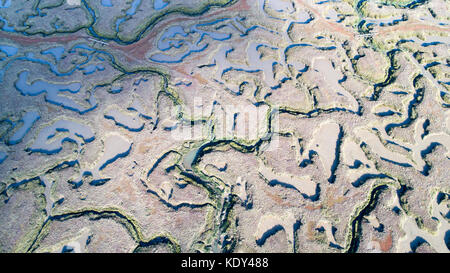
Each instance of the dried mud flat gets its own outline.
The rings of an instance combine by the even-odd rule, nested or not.
[[[0,252],[443,252],[450,253],[450,37],[450,2],[442,0],[421,1],[399,0],[205,0],[193,1],[171,0],[90,0],[18,1],[2,0],[0,8]]]

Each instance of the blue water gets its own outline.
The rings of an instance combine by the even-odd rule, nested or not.
[[[103,161],[99,163],[98,171],[99,169],[99,171],[103,169],[108,165],[112,163],[118,159],[121,158],[128,156],[132,148],[132,143],[128,142],[125,138],[112,135],[114,136],[111,136],[105,141],[106,143],[104,148],[105,152],[104,156],[102,157]],[[109,157],[106,157],[105,154],[109,154]],[[114,149],[114,152],[109,151]]]
[[[116,22],[116,26],[115,28],[116,32],[119,32],[119,28],[121,24],[125,21],[126,21],[126,19],[124,16],[123,18],[119,18]]]
[[[129,17],[130,17],[136,14],[137,9],[141,2],[141,0],[135,0],[131,3],[131,7],[126,11],[126,15]],[[130,18],[124,17],[123,18],[119,18],[116,22],[116,28],[115,28],[117,32],[119,32],[119,28],[122,23],[129,19]]]
[[[78,93],[82,86],[80,83],[60,84],[55,84],[40,80],[33,81],[31,85],[27,83],[29,71],[22,71],[19,75],[19,79],[16,81],[15,86],[20,93],[25,96],[36,96],[46,92],[45,100],[51,103],[76,112],[82,114],[95,108],[97,105],[91,105],[91,107],[86,108],[81,106],[71,99],[69,97],[60,95],[63,92]]]
[[[72,75],[75,71],[79,69],[79,67],[84,65],[91,61],[93,55],[89,55],[84,53],[78,53],[81,55],[87,57],[87,60],[75,66],[72,70],[63,73],[59,73],[57,65],[48,61],[43,59],[37,58],[34,55],[34,53],[28,53],[23,57],[18,57],[14,60],[23,60],[41,64],[46,65],[48,65],[51,72],[52,72],[57,76],[67,76]],[[48,52],[45,54],[56,54],[55,57],[57,59],[61,50],[61,48],[57,48],[57,49]],[[95,50],[88,48],[90,47],[86,47],[83,45],[79,45],[73,48],[75,49],[79,48],[82,49],[91,50],[95,52],[97,52]],[[3,72],[5,71],[12,62],[9,62],[7,66],[3,68]],[[68,53],[74,53],[75,51],[76,50],[72,50]]]
[[[96,49],[94,49],[89,46],[85,44],[80,44],[74,47],[73,48],[71,51],[72,52],[74,52],[75,49],[84,49],[90,51],[96,51]]]
[[[224,41],[230,39],[233,35],[230,33],[208,31],[200,29],[200,27],[209,26],[214,25],[221,22],[233,20],[235,18],[226,18],[220,19],[211,22],[198,24],[191,27],[190,32],[185,32],[182,26],[173,26],[168,28],[161,36],[157,44],[158,50],[165,51],[175,48],[179,48],[183,46],[187,47],[186,51],[174,56],[161,53],[154,54],[149,58],[153,61],[161,63],[177,63],[181,62],[192,53],[196,52],[200,52],[206,49],[209,45],[206,41],[202,46],[201,44],[206,36],[207,36],[216,41]],[[200,34],[198,38],[192,43],[182,38],[195,33]]]
[[[30,85],[26,82],[29,75],[29,71],[24,71],[19,74],[19,78],[15,85],[17,89],[21,92],[22,95],[36,96],[45,92],[50,93],[62,91],[69,91],[72,93],[77,93],[81,87],[81,83],[74,83],[66,85],[64,84],[61,85],[49,83],[41,80],[35,81]]]
[[[4,161],[7,157],[8,156],[5,152],[1,151],[0,152],[0,164],[4,162]]]
[[[114,134],[109,136],[104,140],[103,155],[97,160],[97,164],[92,168],[88,168],[81,170],[79,177],[76,180],[68,181],[76,187],[82,186],[84,176],[91,176],[92,178],[90,184],[96,186],[101,185],[110,180],[110,178],[103,178],[100,173],[100,171],[110,164],[121,158],[128,156],[132,148],[133,143],[129,141],[125,138],[116,134]]]
[[[139,100],[135,99],[129,107],[127,107],[127,110],[132,111],[134,111],[138,113],[140,117],[144,118],[148,120],[152,120],[153,118],[151,115],[151,114],[146,113],[146,108]]]
[[[11,0],[1,0],[0,3],[0,8],[9,8],[11,5]]]
[[[107,112],[103,115],[106,119],[110,119],[114,121],[116,125],[124,128],[128,130],[133,132],[137,132],[141,131],[144,127],[144,123],[135,117],[130,115],[124,114],[120,111],[116,109],[112,109]]]
[[[173,26],[171,27],[170,27],[166,30],[158,41],[157,46],[159,50],[164,51],[171,49],[173,47],[178,48],[182,46],[183,42],[183,40],[171,40],[174,38],[178,35],[179,35],[183,37],[187,37],[188,35],[183,29],[183,27],[179,26]]]
[[[14,145],[20,143],[24,137],[28,132],[36,121],[40,118],[39,114],[35,111],[31,111],[26,113],[21,120],[23,123],[22,127],[17,130],[14,134],[14,135],[10,137],[8,141],[8,145]]]
[[[134,15],[135,14],[137,9],[141,2],[141,0],[134,0],[131,5],[131,8],[128,10],[127,10],[126,14],[130,16]]]
[[[406,21],[406,18],[400,16],[396,18],[380,19],[373,19],[367,18],[363,19],[367,22],[367,26],[373,25],[377,25],[382,27],[385,26],[390,26],[400,23],[398,22]]]
[[[154,9],[156,10],[160,10],[165,8],[169,3],[170,2],[166,2],[167,0],[166,1],[162,0],[154,0]]]
[[[262,71],[264,74],[264,80],[267,84],[269,86],[273,88],[279,84],[274,80],[273,68],[274,64],[278,63],[277,61],[272,59],[266,60],[261,60],[261,55],[257,49],[264,46],[272,48],[270,45],[260,44],[253,42],[248,45],[247,52],[247,59],[250,65],[242,65],[230,63],[227,59],[227,54],[235,49],[230,46],[223,46],[217,53],[214,57],[214,61],[218,67],[215,77],[219,83],[223,75],[227,72],[232,70],[237,71],[243,71],[251,73]]]
[[[180,63],[187,57],[193,53],[200,52],[206,49],[209,44],[205,39],[207,36],[216,41],[224,41],[228,40],[232,37],[233,29],[237,30],[240,36],[248,35],[250,31],[260,28],[275,34],[280,34],[260,26],[253,26],[246,28],[239,23],[246,18],[232,17],[234,18],[224,18],[205,23],[200,23],[193,26],[187,31],[180,25],[176,26],[172,26],[166,29],[157,42],[157,46],[160,51],[167,51],[173,48],[180,48],[185,46],[186,50],[176,55],[170,55],[162,53],[157,53],[151,56],[150,60],[161,63]],[[229,30],[223,32],[217,31],[211,31],[200,29],[203,27],[215,25],[219,23],[226,23],[215,29],[216,30],[226,29],[222,26],[228,26]],[[311,19],[309,14],[305,14],[301,14],[299,23],[308,23]],[[192,42],[183,38],[195,34],[199,34],[198,38]],[[232,24],[233,21],[236,24]]]
[[[101,5],[105,7],[113,7],[112,0],[101,0]]]
[[[123,89],[123,87],[113,87],[110,89],[110,93],[115,94],[120,93]]]
[[[174,56],[163,54],[156,54],[151,56],[150,59],[153,61],[161,63],[179,63],[181,62],[192,53],[196,52],[200,52],[206,49],[208,45],[209,44],[207,44],[202,47],[199,47],[195,45],[190,45],[188,50],[187,51]]]
[[[95,136],[92,130],[88,126],[72,121],[64,120],[60,120],[51,125],[46,127],[40,131],[35,141],[31,147],[29,151],[50,154],[54,154],[59,152],[62,148],[62,144],[65,142],[72,142],[81,145],[80,138],[85,142],[90,142],[94,140]],[[67,132],[69,135],[64,137],[60,136],[59,139],[55,139],[58,132]]]
[[[194,31],[197,32],[201,33],[201,35],[199,39],[198,39],[196,43],[197,45],[202,41],[205,36],[208,36],[217,41],[222,41],[227,40],[231,38],[231,34],[229,33],[212,32],[204,31],[200,31],[195,28]]]
[[[101,65],[89,65],[79,70],[82,70],[84,75],[87,75],[92,74],[97,71],[103,71],[105,68]]]
[[[188,87],[189,86],[193,83],[191,82],[185,82],[182,81],[175,83],[175,86],[179,86],[183,85]]]
[[[58,66],[54,63],[47,60],[35,57],[33,53],[28,53],[23,56],[16,57],[8,62],[0,71],[0,82],[2,82],[4,75],[10,66],[16,61],[28,61],[48,66],[50,71],[57,76],[69,76],[73,74],[76,70],[82,70],[84,66],[88,64],[95,56],[97,60],[104,62],[105,58],[102,57],[98,54],[106,55],[109,57],[111,62],[115,65],[115,58],[110,53],[103,51],[94,49],[84,44],[78,44],[69,51],[68,54],[78,54],[84,57],[82,62],[77,64],[70,71],[60,72],[59,73]],[[64,51],[64,47],[53,47],[40,53],[44,55],[49,54],[54,56],[57,63],[63,58]],[[97,70],[99,71],[103,70],[103,66],[99,65]],[[89,54],[83,51],[78,50],[85,50],[89,51]]]
[[[0,51],[4,52],[8,57],[9,57],[13,56],[17,54],[18,50],[16,47],[5,45],[0,45]]]
[[[53,55],[56,61],[58,62],[60,61],[65,50],[64,47],[54,47],[41,52],[41,54],[45,55],[49,54]]]
[[[7,20],[0,16],[0,22],[3,22],[4,24],[2,30],[8,32],[15,32],[15,31],[14,27],[9,26],[9,22],[8,24]]]
[[[435,42],[422,43],[421,46],[426,47],[435,45],[444,44],[443,42],[437,41],[433,41]]]
[[[320,5],[333,2],[342,2],[339,0],[324,0],[326,1],[321,1],[314,3]]]
[[[149,79],[141,78],[137,80],[132,84],[136,86],[140,85],[141,82],[147,82],[148,80]]]

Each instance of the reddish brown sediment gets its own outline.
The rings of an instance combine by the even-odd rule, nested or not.
[[[317,210],[322,208],[322,205],[320,204],[319,205],[315,205],[315,206],[311,205],[307,205],[304,207],[308,210],[312,211]]]
[[[342,196],[335,197],[336,195],[336,187],[331,187],[326,190],[326,207],[331,208],[336,204],[338,204],[343,203],[346,199],[347,201],[348,197]]]
[[[381,239],[375,239],[372,241],[378,242],[380,246],[380,250],[383,252],[388,252],[392,247],[393,242],[392,237],[392,231],[389,231],[389,234],[384,237],[386,238],[379,240]]]
[[[121,180],[120,181],[117,186],[112,191],[113,193],[118,194],[123,194],[127,196],[129,200],[133,202],[137,201],[137,195],[132,185],[132,181],[130,179],[126,178],[125,178]]]
[[[283,206],[292,207],[296,205],[284,200],[283,199],[282,197],[276,194],[271,193],[265,190],[264,189],[264,193],[271,199],[276,203],[281,206]]]
[[[316,222],[314,221],[309,221],[306,226],[306,236],[309,241],[314,241],[315,237],[314,239],[316,224]]]
[[[198,20],[198,17],[194,17],[185,15],[177,16],[174,18],[158,22],[147,30],[148,33],[135,43],[125,45],[119,44],[113,41],[108,42],[108,46],[113,49],[119,50],[123,52],[128,61],[133,62],[137,60],[146,60],[146,54],[152,47],[157,37],[155,34],[160,33],[169,25],[178,22],[184,22]],[[7,39],[24,46],[27,46],[44,43],[56,43],[65,44],[80,39],[96,39],[86,34],[76,34],[76,33],[65,36],[59,36],[65,33],[48,36],[40,36],[36,35],[30,36],[26,36],[5,32],[0,32],[0,39],[2,38]],[[228,7],[203,14],[200,19],[204,20],[221,14],[224,12],[229,12],[247,10],[250,8],[248,1],[250,0],[242,0]]]
[[[152,46],[157,38],[159,33],[163,32],[165,28],[169,25],[179,22],[189,22],[185,25],[189,25],[190,21],[206,20],[210,18],[227,12],[247,10],[249,9],[248,0],[243,0],[223,9],[205,13],[199,17],[195,17],[184,15],[177,15],[176,17],[162,21],[157,23],[147,31],[148,33],[142,38],[138,41],[132,44],[127,45],[123,45],[112,42],[109,47],[120,50],[126,53],[125,56],[130,55],[133,57],[129,59],[134,61],[133,58],[140,60],[144,60],[148,57],[146,55],[148,51]]]
[[[447,70],[443,63],[448,55],[448,25],[437,25],[445,13],[441,0],[431,0],[417,9],[367,8],[377,23],[401,13],[409,20],[391,26],[374,23],[371,34],[375,40],[363,38],[354,24],[358,18],[351,3],[314,4],[311,0],[268,2],[265,10],[260,6],[261,0],[240,0],[224,7],[212,7],[202,14],[187,16],[180,12],[167,13],[171,7],[157,13],[162,16],[155,22],[148,19],[157,15],[151,5],[139,5],[136,20],[129,21],[132,31],[123,36],[134,40],[133,34],[146,30],[133,44],[94,37],[84,28],[74,33],[60,33],[47,36],[0,32],[0,52],[3,99],[0,103],[3,120],[0,131],[5,140],[0,149],[0,171],[5,203],[0,209],[4,224],[0,226],[0,252],[64,252],[73,247],[74,252],[164,251],[185,252],[412,252],[411,243],[419,236],[429,243],[419,251],[449,252],[443,238],[450,225],[443,215],[450,200],[442,181],[446,181],[450,148],[450,111],[443,111],[449,100],[435,87],[446,81]],[[182,47],[159,50],[157,43],[170,26],[184,26],[188,37],[174,34],[169,40],[180,42]],[[210,32],[198,45],[208,47],[179,59],[200,36],[191,26]],[[107,51],[111,59],[91,50],[70,51],[78,43]],[[310,22],[291,24],[303,10],[315,19]],[[180,60],[174,63],[152,61],[155,53]],[[414,164],[403,164],[411,157],[421,164],[430,163],[426,174]],[[328,18],[328,10],[333,11],[332,18],[346,12],[350,17],[340,23]],[[49,27],[47,18],[34,18],[33,24],[40,28]],[[46,58],[42,61],[20,57],[27,52]],[[117,3],[115,12],[123,13],[130,3]],[[30,131],[17,142],[21,127]],[[94,106],[82,112],[71,106]],[[47,57],[41,50],[57,46]],[[395,42],[409,38],[413,42],[403,45]],[[418,19],[427,8],[432,15]],[[200,3],[191,2],[188,7],[199,8]],[[409,190],[403,195],[397,191],[405,187]],[[412,215],[403,212],[405,203]],[[401,50],[387,55],[387,49]],[[398,125],[406,117],[410,123]],[[363,225],[361,233],[355,223]]]

